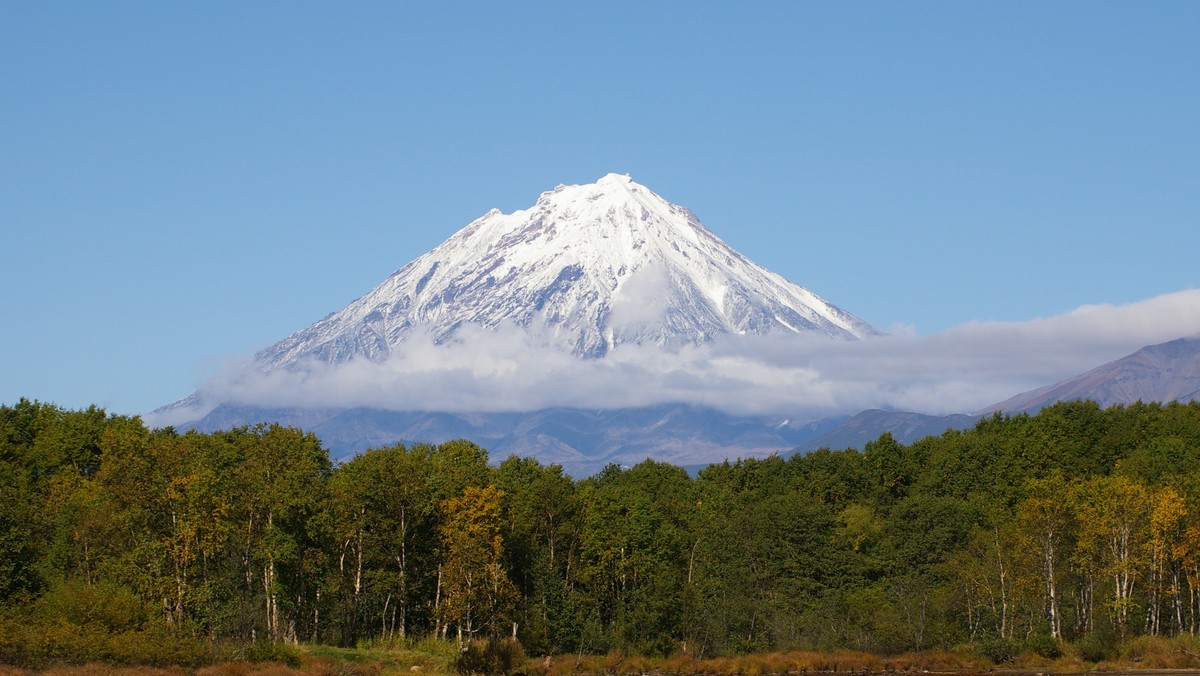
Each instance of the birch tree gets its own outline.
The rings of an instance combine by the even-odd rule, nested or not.
[[[441,592],[443,596],[440,607],[442,625],[454,624],[459,644],[481,633],[488,636],[498,636],[511,614],[516,592],[503,567],[503,551],[501,502],[505,494],[492,485],[483,488],[467,487],[461,496],[445,499],[438,505],[443,518],[438,530],[443,552]]]
[[[1129,621],[1135,609],[1134,590],[1136,584],[1143,575],[1148,562],[1146,547],[1149,533],[1150,495],[1145,486],[1125,476],[1117,475],[1090,479],[1079,486],[1077,495],[1080,547],[1093,547],[1100,567],[1098,572],[1112,583],[1112,595],[1108,605],[1116,627],[1124,636],[1128,629]]]
[[[1016,523],[1027,549],[1037,559],[1046,618],[1049,622],[1052,636],[1056,639],[1062,639],[1062,620],[1060,578],[1063,572],[1063,562],[1068,554],[1067,544],[1069,532],[1075,522],[1068,498],[1067,483],[1057,471],[1042,479],[1031,479],[1026,486],[1026,498],[1016,508]]]

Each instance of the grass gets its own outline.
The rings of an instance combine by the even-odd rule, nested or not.
[[[400,643],[368,645],[352,648],[343,648],[321,645],[302,645],[303,656],[301,663],[301,668],[314,669],[306,673],[341,673],[365,676],[396,674],[444,675],[454,673],[452,667],[456,652],[453,644],[433,641],[423,641],[410,647]],[[328,664],[339,670],[334,672],[324,670]]]
[[[818,652],[778,652],[699,659],[684,654],[663,658],[649,658],[617,652],[596,656],[567,655],[550,658],[533,658],[528,663],[530,676],[569,676],[573,675],[626,676],[653,674],[664,676],[752,676],[836,674],[976,674],[988,672],[1074,674],[1093,672],[1180,670],[1200,671],[1200,639],[1188,636],[1170,638],[1139,637],[1121,645],[1113,659],[1096,663],[1084,660],[1073,646],[1065,644],[1059,657],[1048,658],[1031,651],[1021,652],[1012,663],[999,667],[967,646],[954,650],[934,650],[890,656],[850,651]]]
[[[302,645],[298,648],[299,658],[294,666],[273,661],[227,661],[199,668],[165,667],[116,666],[99,663],[53,666],[44,669],[32,670],[0,665],[0,676],[182,676],[385,676],[399,674],[410,676],[446,676],[454,673],[451,667],[455,652],[453,646],[423,646],[419,644],[411,649],[401,646],[369,646],[357,648],[344,648]]]
[[[937,671],[977,672],[989,670],[992,664],[981,658],[942,651],[934,651],[887,657],[852,651],[819,652],[798,651],[763,653],[737,656],[700,659],[685,655],[651,659],[641,656],[629,656],[616,652],[601,656],[564,656],[531,660],[529,672],[534,676],[568,676],[572,674],[602,674],[606,675],[661,674],[668,676],[714,675],[763,676],[778,674],[846,673],[850,674]]]
[[[638,676],[650,674],[662,676],[754,676],[836,674],[952,673],[973,674],[996,671],[998,667],[965,645],[953,650],[935,650],[891,656],[849,651],[819,652],[793,651],[698,659],[687,654],[655,659],[616,651],[601,655],[568,655],[529,658],[522,672],[528,676]],[[353,649],[303,644],[294,650],[299,656],[291,665],[270,661],[229,661],[198,668],[174,667],[121,667],[92,663],[75,666],[55,666],[35,671],[0,665],[0,676],[226,676],[448,676],[454,673],[455,645],[451,642],[424,641],[413,644],[366,644]],[[1172,638],[1138,637],[1118,646],[1109,660],[1094,663],[1083,659],[1078,648],[1065,643],[1061,656],[1050,659],[1028,650],[1001,669],[1011,673],[1075,674],[1107,671],[1200,670],[1200,638],[1182,636]]]

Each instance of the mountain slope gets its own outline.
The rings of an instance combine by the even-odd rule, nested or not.
[[[862,450],[866,443],[876,440],[885,432],[889,432],[900,443],[909,444],[929,436],[940,436],[949,429],[961,430],[971,427],[978,420],[977,416],[958,414],[943,416],[928,415],[910,412],[897,412],[872,409],[860,413],[834,428],[801,444],[797,450],[804,452],[825,448],[836,450],[851,448]]]
[[[224,404],[189,426],[200,431],[215,431],[258,422],[272,422],[299,427],[316,434],[336,458],[347,457],[371,447],[418,442],[438,443],[457,438],[468,438],[486,448],[495,461],[513,454],[537,458],[543,462],[560,464],[574,476],[587,476],[612,463],[632,465],[648,457],[681,465],[699,465],[742,457],[759,457],[778,452],[785,452],[828,430],[842,418],[799,426],[776,418],[731,415],[709,408],[679,404],[601,411],[559,408],[523,413],[456,413],[400,412],[365,408],[333,409],[263,408]]]
[[[495,329],[511,324],[529,330],[546,342],[583,357],[598,357],[625,343],[665,345],[706,342],[725,334],[761,334],[774,331],[817,332],[836,337],[858,338],[876,333],[868,324],[744,257],[707,230],[689,209],[671,204],[625,176],[610,174],[591,185],[562,186],[542,194],[533,207],[506,215],[494,209],[401,269],[357,301],[257,354],[255,359],[267,369],[310,359],[336,364],[356,358],[384,361],[395,347],[416,332],[426,332],[437,342],[451,341],[466,324]]]
[[[1132,354],[1100,366],[1083,374],[1045,387],[1022,393],[977,412],[983,414],[999,411],[1006,413],[1035,412],[1057,401],[1092,400],[1104,407],[1116,404],[1130,404],[1137,401],[1150,402],[1192,401],[1200,400],[1200,337],[1189,337],[1143,348]]]

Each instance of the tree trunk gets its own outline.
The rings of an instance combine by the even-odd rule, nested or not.
[[[1045,570],[1051,629],[1052,636],[1056,639],[1061,639],[1061,629],[1059,613],[1059,602],[1055,577],[1054,554],[1054,546],[1051,538],[1047,538],[1048,542],[1045,553]]]
[[[388,632],[388,612],[392,597],[390,593],[386,597],[381,616],[381,638],[385,640],[389,639]]]

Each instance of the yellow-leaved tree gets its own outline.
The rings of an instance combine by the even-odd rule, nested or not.
[[[517,593],[503,566],[502,501],[505,494],[493,485],[482,487],[467,487],[460,496],[443,499],[439,505],[442,520],[438,530],[442,551],[442,564],[439,587],[439,622],[444,632],[451,624],[455,625],[460,646],[464,640],[479,635],[498,637],[508,624]]]
[[[1029,480],[1026,485],[1026,499],[1017,505],[1015,523],[1021,548],[1030,556],[1029,569],[1037,572],[1032,576],[1040,582],[1048,622],[1052,637],[1059,640],[1062,636],[1061,579],[1064,561],[1067,557],[1070,532],[1075,525],[1070,505],[1066,498],[1067,484],[1061,473],[1053,472],[1044,478]]]
[[[1184,623],[1181,593],[1184,551],[1178,545],[1184,541],[1187,513],[1184,497],[1172,487],[1165,486],[1153,491],[1150,518],[1150,535],[1148,544],[1150,561],[1149,607],[1147,617],[1147,631],[1152,635],[1160,635],[1165,614],[1169,624],[1177,632],[1183,629]]]
[[[1098,575],[1109,579],[1113,588],[1109,605],[1115,625],[1123,637],[1126,633],[1135,607],[1134,586],[1143,575],[1148,564],[1147,547],[1150,513],[1150,492],[1143,484],[1126,476],[1114,475],[1095,477],[1077,486],[1076,495],[1080,550],[1086,548],[1091,551],[1090,559],[1096,562]]]

